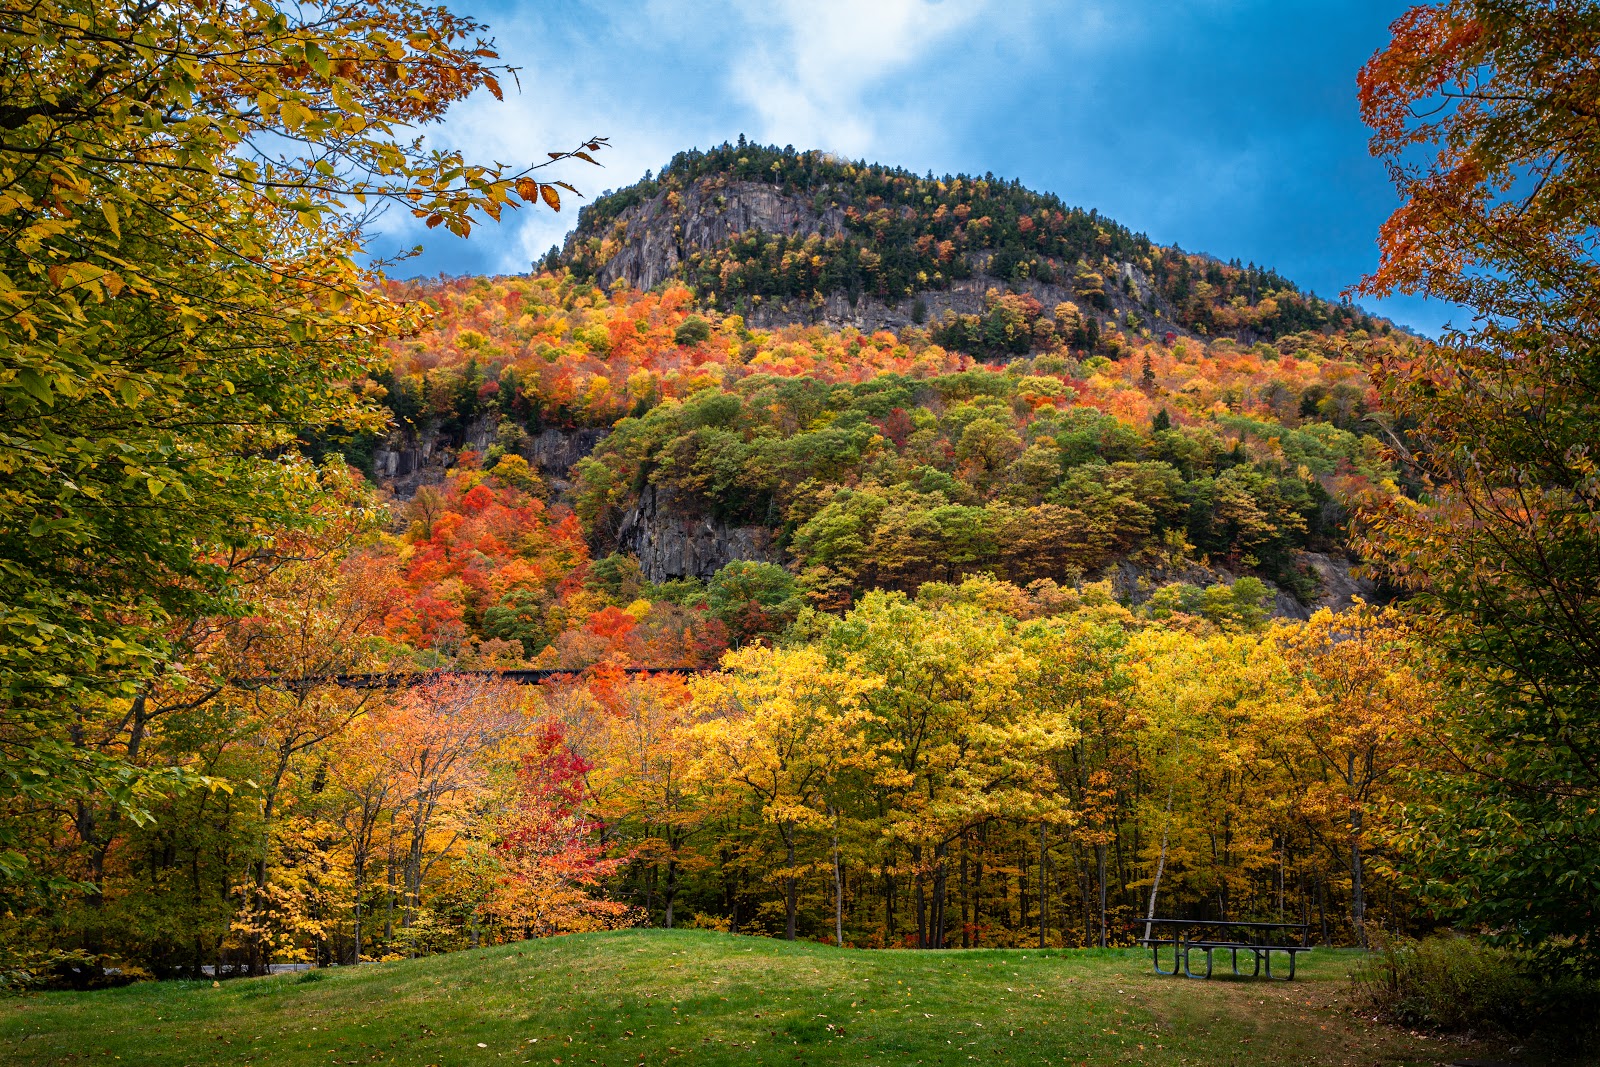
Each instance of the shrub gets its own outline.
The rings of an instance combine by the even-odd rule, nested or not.
[[[1471,937],[1449,934],[1421,939],[1384,938],[1352,975],[1359,1004],[1400,1024],[1449,1031],[1496,1031],[1511,1035],[1548,1034],[1575,1034],[1600,1028],[1600,984],[1565,975],[1546,976],[1534,971],[1526,958]]]
[[[778,632],[794,620],[803,604],[795,578],[780,565],[764,562],[734,560],[722,567],[711,579],[706,588],[707,604],[712,614],[726,625],[736,641],[742,642],[758,634]]]
[[[678,326],[674,334],[675,344],[684,347],[689,347],[706,342],[711,337],[711,328],[709,323],[704,319],[698,316],[691,316]]]

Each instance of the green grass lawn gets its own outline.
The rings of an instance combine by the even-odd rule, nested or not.
[[[162,982],[88,993],[46,993],[0,1002],[0,1064],[258,1065],[280,1066],[382,1063],[438,1067],[528,1063],[574,1067],[673,1064],[1048,1064],[1431,1065],[1500,1054],[1502,1050],[1409,1033],[1355,1017],[1343,1005],[1350,953],[1313,951],[1294,984],[1156,977],[1144,953],[1119,950],[854,951],[697,931],[639,931],[565,937],[405,962],[229,982]]]

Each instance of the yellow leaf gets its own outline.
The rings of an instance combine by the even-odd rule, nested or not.
[[[114,205],[108,201],[102,201],[101,206],[102,212],[113,235],[117,238],[121,237],[118,215]]]
[[[549,185],[541,185],[539,190],[542,198],[547,205],[554,211],[560,212],[561,204],[559,195],[555,189]]]
[[[285,127],[292,132],[297,130],[307,122],[312,116],[312,112],[297,101],[290,99],[281,100],[279,111],[280,117]]]

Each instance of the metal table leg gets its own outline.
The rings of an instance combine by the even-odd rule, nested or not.
[[[1190,948],[1186,943],[1183,948],[1183,969],[1186,977],[1200,979],[1208,979],[1212,976],[1213,968],[1213,950],[1209,947],[1205,947],[1206,966],[1204,975],[1197,975],[1192,972],[1189,959]]]
[[[1172,970],[1163,970],[1159,963],[1159,952],[1162,942],[1152,941],[1153,965],[1157,975],[1174,976],[1179,973],[1179,956],[1178,943],[1176,939],[1171,944],[1173,949],[1174,959]]]

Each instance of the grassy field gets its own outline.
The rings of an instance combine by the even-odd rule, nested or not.
[[[643,931],[567,937],[385,965],[227,982],[164,982],[90,993],[46,993],[0,1002],[0,1064],[272,1065],[393,1064],[446,1067],[528,1063],[574,1067],[673,1064],[948,1064],[1431,1065],[1504,1055],[1505,1050],[1405,1032],[1356,1017],[1342,1006],[1350,954],[1314,951],[1294,984],[1156,977],[1143,953],[1118,950],[866,952],[711,933]]]

